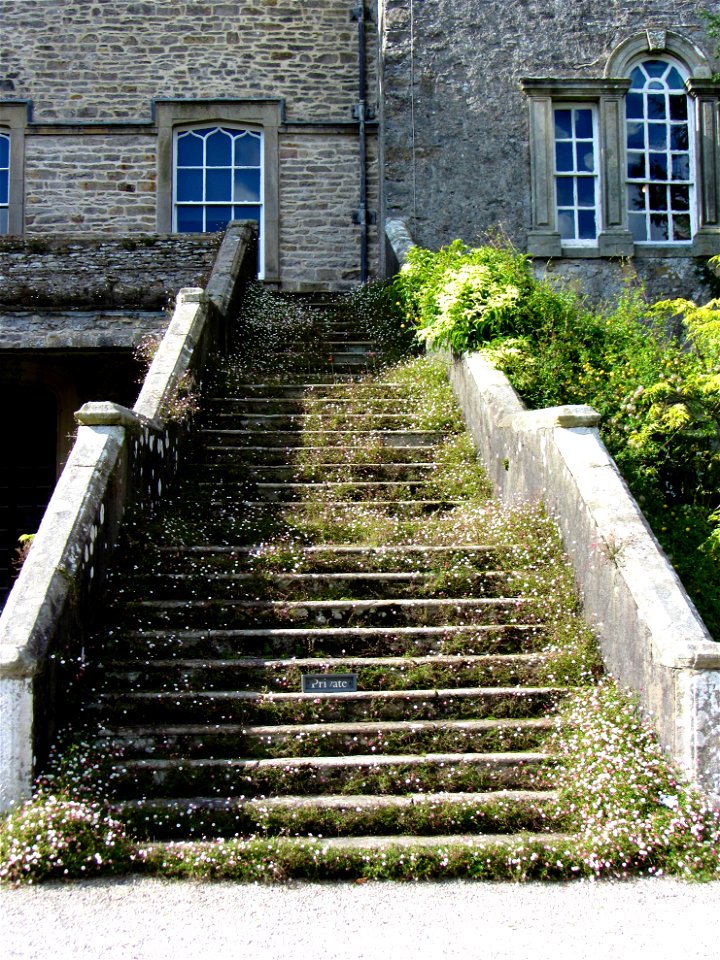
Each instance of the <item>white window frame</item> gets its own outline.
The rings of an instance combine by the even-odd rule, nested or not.
[[[603,78],[527,78],[520,81],[529,104],[531,195],[532,223],[527,235],[528,253],[537,257],[588,256],[710,256],[720,253],[720,82],[712,79],[711,65],[702,51],[689,40],[672,31],[646,30],[623,41],[610,55]],[[690,124],[692,174],[694,178],[694,199],[691,203],[692,240],[634,241],[628,221],[625,98],[630,86],[630,73],[639,62],[653,59],[667,60],[682,69],[694,119]],[[558,227],[555,198],[554,153],[554,107],[584,103],[596,105],[601,166],[599,175],[602,228],[596,245],[575,245],[563,243]]]
[[[634,243],[641,246],[660,246],[675,247],[679,245],[687,246],[692,244],[697,227],[695,136],[696,126],[692,98],[683,90],[687,107],[687,117],[683,125],[687,126],[688,146],[687,151],[675,151],[688,155],[688,179],[675,181],[676,186],[688,186],[688,214],[690,226],[689,237],[684,239],[670,238],[665,240],[649,237],[653,210],[647,205],[643,214],[646,225],[646,239],[634,238]],[[650,188],[664,183],[668,188],[674,184],[669,175],[663,181],[650,176],[650,154],[654,152],[664,152],[671,166],[672,152],[668,145],[664,151],[651,151],[647,135],[643,149],[632,149],[628,141],[627,133],[631,123],[641,122],[647,134],[651,123],[660,123],[649,118],[644,108],[642,118],[626,117],[626,149],[625,153],[626,173],[626,187],[628,198],[628,223],[631,230],[631,216],[640,215],[630,208],[630,191],[633,186],[639,186],[643,193],[649,194]],[[685,83],[688,78],[688,70],[674,57],[648,54],[631,65],[631,72],[649,62],[656,61],[666,64],[665,74],[672,68],[676,69]],[[630,153],[643,155],[646,177],[630,177]],[[631,86],[627,94],[641,92],[645,106],[650,88],[647,81],[641,91]],[[672,122],[666,118],[664,125],[668,134],[671,130]],[[663,88],[663,94],[667,97],[667,90]],[[659,208],[655,213],[661,213]]]
[[[599,183],[600,165],[597,106],[592,103],[581,102],[577,103],[554,103],[553,108],[553,121],[555,200],[555,215],[561,237],[561,243],[564,248],[593,248],[597,246],[599,236],[602,230],[601,192]],[[580,232],[579,219],[581,211],[593,209],[595,224],[595,237],[584,239],[578,236]],[[576,134],[576,123],[575,114],[577,110],[589,111],[591,118],[591,138],[578,138]],[[591,171],[581,168],[577,161],[577,146],[582,143],[592,143],[593,167]],[[558,137],[557,120],[557,111],[570,111],[572,118],[572,131],[570,137]],[[557,162],[558,144],[570,143],[573,160],[572,169],[560,170]],[[579,181],[593,180],[593,206],[581,205],[578,198]],[[559,182],[570,180],[573,184],[573,204],[561,204],[558,195]],[[560,227],[560,220],[563,212],[572,212],[575,237],[563,237]]]
[[[218,98],[202,100],[157,99],[153,103],[158,138],[157,145],[157,229],[159,233],[171,233],[173,226],[174,146],[176,130],[192,127],[235,127],[262,131],[263,149],[262,185],[264,238],[259,256],[263,266],[263,279],[270,283],[280,283],[279,248],[279,130],[283,120],[283,101],[279,99],[240,99]]]
[[[206,225],[207,212],[214,207],[233,207],[232,220],[243,220],[242,207],[260,207],[259,228],[258,276],[263,277],[265,264],[264,245],[265,228],[264,223],[264,138],[262,129],[227,123],[185,125],[175,128],[173,138],[172,228],[173,232],[178,232],[178,208],[191,206],[203,209],[203,232],[208,232]],[[203,138],[206,142],[208,137],[218,130],[230,134],[251,134],[259,139],[260,151],[260,159],[259,168],[259,197],[257,201],[211,200],[206,197],[206,171],[214,168],[203,159],[203,165],[193,169],[203,170],[203,197],[196,201],[178,200],[178,159],[177,152],[179,139],[184,135],[191,134],[200,130],[211,131]],[[231,186],[235,171],[248,168],[236,165],[234,159],[234,150],[232,150],[231,165],[227,168],[231,173]]]
[[[25,101],[4,102],[0,101],[0,132],[9,138],[9,168],[7,172],[8,182],[8,204],[3,206],[7,209],[7,235],[22,235],[24,228],[24,182],[25,138],[28,121],[29,102]]]
[[[11,138],[9,129],[0,127],[0,141],[6,142],[7,148],[7,165],[0,165],[0,235],[7,235],[9,231],[10,189],[10,178],[11,162],[10,158],[11,146]],[[2,199],[4,193],[6,199]]]

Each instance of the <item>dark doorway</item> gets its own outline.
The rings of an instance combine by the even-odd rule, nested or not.
[[[0,463],[0,603],[4,603],[12,583],[19,535],[35,533],[39,525],[56,479],[58,408],[56,398],[50,390],[34,385],[15,384],[11,387],[7,385],[0,385],[0,408],[5,411],[3,453]]]

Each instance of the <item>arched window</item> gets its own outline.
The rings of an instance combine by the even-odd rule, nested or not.
[[[232,219],[252,219],[258,223],[261,237],[263,232],[263,137],[260,131],[219,126],[204,126],[176,132],[174,150],[173,217],[173,229],[178,232],[213,232],[223,230]]]
[[[10,198],[9,194],[10,180],[10,137],[7,133],[0,131],[0,236],[9,233],[9,202]]]
[[[626,96],[626,141],[628,225],[635,243],[690,243],[693,235],[694,199],[694,160],[692,146],[691,104],[685,88],[685,77],[680,66],[667,59],[644,59],[631,70],[630,88]]]

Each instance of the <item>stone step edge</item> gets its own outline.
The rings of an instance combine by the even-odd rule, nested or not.
[[[389,733],[398,732],[486,731],[503,730],[553,730],[558,723],[554,717],[536,718],[510,718],[451,720],[362,721],[352,722],[300,723],[269,725],[251,725],[227,723],[206,725],[198,724],[176,724],[101,725],[97,734],[102,738],[109,737],[127,741],[135,737],[225,735],[264,736],[326,733],[341,734],[365,734],[373,732]]]
[[[384,667],[443,666],[505,665],[542,663],[549,655],[539,652],[510,654],[432,655],[405,657],[309,657],[287,658],[237,657],[231,659],[163,658],[119,660],[105,659],[102,664],[106,671],[146,669],[150,667],[165,669],[176,668],[197,669],[208,668],[275,669],[337,667],[350,668],[355,665],[359,667],[377,666]]]
[[[483,766],[487,768],[521,767],[538,766],[555,761],[552,754],[533,751],[518,751],[517,752],[471,753],[382,754],[316,757],[292,756],[256,759],[169,758],[130,758],[119,761],[115,768],[119,771],[140,770],[175,771],[179,769],[186,771],[192,769],[198,770],[219,767],[225,770],[245,771],[296,768],[312,768],[326,770],[354,768],[371,768],[401,766],[410,767],[427,765],[443,767],[449,765]]]
[[[441,689],[432,688],[416,690],[364,690],[339,694],[330,692],[266,692],[243,690],[212,690],[130,691],[119,694],[115,691],[100,693],[100,701],[106,704],[118,700],[126,701],[147,700],[157,703],[165,701],[211,701],[236,700],[260,703],[305,703],[323,700],[330,700],[348,703],[361,703],[367,700],[386,701],[405,700],[409,701],[422,700],[471,699],[475,697],[483,697],[492,700],[503,698],[521,699],[532,696],[542,697],[568,694],[569,687],[546,687],[522,685],[510,687],[445,688]]]
[[[522,597],[472,597],[450,598],[413,598],[377,599],[297,600],[250,600],[246,599],[196,600],[149,600],[127,601],[121,599],[112,605],[119,604],[129,609],[160,609],[171,610],[190,607],[201,609],[221,606],[258,611],[262,610],[291,612],[306,609],[314,611],[322,611],[331,608],[335,610],[363,611],[380,610],[395,607],[410,609],[443,609],[451,606],[457,611],[464,608],[487,608],[528,607],[538,604],[537,599]]]
[[[501,544],[406,545],[394,545],[380,546],[321,544],[303,546],[292,544],[292,551],[301,555],[311,555],[324,553],[358,555],[367,554],[385,556],[397,554],[464,552],[496,552],[501,548]],[[167,552],[177,554],[218,553],[244,554],[258,556],[264,555],[257,553],[258,548],[254,547],[226,545],[217,544],[204,546],[200,545],[162,545],[157,548],[160,552]]]
[[[277,583],[291,581],[314,583],[325,581],[367,581],[395,583],[427,583],[435,580],[437,575],[430,573],[399,571],[371,571],[367,572],[357,571],[293,572],[266,571],[225,573],[204,572],[200,574],[191,571],[187,573],[157,573],[152,578],[153,585],[159,581],[187,581],[201,576],[203,584],[230,582],[230,583],[262,580],[267,583]],[[465,569],[457,573],[465,579],[505,579],[511,576],[513,572],[498,570],[474,569]],[[147,574],[139,573],[124,578],[124,583],[147,579]]]
[[[259,808],[290,809],[305,808],[339,810],[401,810],[423,805],[432,806],[441,804],[454,805],[488,805],[496,802],[550,804],[558,799],[559,793],[553,790],[499,790],[479,793],[452,793],[448,792],[426,793],[359,795],[328,794],[322,795],[282,795],[266,797],[217,797],[155,798],[129,799],[113,805],[116,810],[141,810],[146,809],[191,811],[195,809],[215,810],[221,812],[233,809],[248,809]]]
[[[400,637],[440,637],[470,632],[481,633],[499,633],[512,631],[533,632],[541,628],[543,623],[527,624],[457,624],[424,626],[370,627],[309,627],[300,625],[292,628],[212,628],[187,630],[175,628],[132,630],[125,631],[123,636],[133,639],[155,639],[170,636],[178,640],[264,638],[296,638],[301,635],[309,639],[351,637],[360,638],[381,637],[388,634]]]

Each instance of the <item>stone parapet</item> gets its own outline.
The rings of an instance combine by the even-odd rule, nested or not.
[[[450,376],[466,420],[498,496],[507,503],[542,502],[558,524],[580,588],[585,616],[598,635],[605,665],[620,685],[633,689],[654,724],[663,745],[688,776],[716,802],[720,802],[720,645],[713,641],[599,437],[597,428],[588,424],[599,417],[587,407],[526,411],[505,377],[477,353],[456,358],[449,363]]]
[[[112,403],[87,403],[78,414],[78,435],[27,558],[0,617],[0,810],[7,810],[30,794],[33,777],[65,719],[66,692],[76,682],[84,667],[92,610],[119,532],[124,509],[135,503],[150,509],[163,498],[177,468],[184,432],[167,411],[178,384],[188,371],[200,378],[210,353],[222,349],[229,339],[228,329],[247,283],[254,276],[257,253],[254,229],[248,223],[230,224],[206,293],[193,287],[180,292],[170,324],[155,356],[133,411]]]

